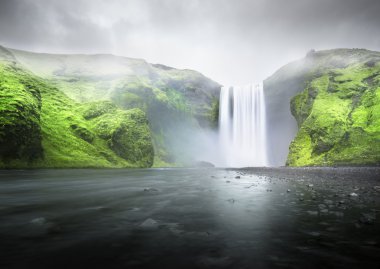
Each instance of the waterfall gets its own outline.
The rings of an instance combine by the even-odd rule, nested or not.
[[[241,87],[222,87],[220,95],[219,126],[219,134],[221,146],[221,150],[224,156],[225,166],[230,167],[263,166],[267,165],[266,127],[265,105],[263,89],[263,83]]]

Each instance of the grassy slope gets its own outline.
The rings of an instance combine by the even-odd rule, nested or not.
[[[293,166],[318,165],[380,165],[380,54],[363,50],[341,50],[337,51],[323,52],[313,57],[317,57],[314,67],[308,74],[309,78],[303,91],[296,95],[291,102],[292,113],[295,117],[299,126],[299,131],[290,146],[287,164]],[[341,59],[335,56],[348,58],[347,62],[342,64]]]
[[[23,159],[27,161],[42,157],[41,132],[40,124],[41,106],[41,95],[38,89],[38,84],[24,75],[22,71],[13,65],[4,64],[0,62],[0,155],[4,161],[9,162],[14,159]]]
[[[61,90],[75,101],[83,103],[104,100],[109,100],[123,109],[139,108],[147,114],[155,148],[155,166],[173,166],[178,165],[178,158],[172,149],[172,129],[191,126],[195,129],[202,127],[215,127],[217,122],[219,85],[197,72],[190,70],[180,70],[160,65],[153,65],[139,59],[134,59],[109,55],[63,55],[39,54],[15,50],[8,50],[27,68]]]
[[[99,109],[99,103],[78,104],[54,87],[21,68],[14,61],[2,60],[0,64],[0,112],[0,143],[2,151],[0,157],[0,167],[139,167],[150,167],[153,162],[153,148],[149,129],[144,112],[138,109],[124,111],[111,104],[107,104]],[[4,152],[5,145],[11,145],[9,152]]]

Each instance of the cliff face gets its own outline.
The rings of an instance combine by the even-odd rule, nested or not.
[[[39,54],[9,49],[0,47],[0,95],[1,125],[0,134],[0,167],[149,167],[155,165],[179,164],[172,150],[170,133],[185,126],[199,129],[215,125],[216,100],[219,94],[219,85],[193,70],[179,70],[161,65],[152,65],[143,60],[107,55],[63,55]]]
[[[298,123],[299,130],[294,140],[291,144],[287,164],[292,166],[315,165],[380,165],[380,53],[373,53],[362,50],[340,51],[341,60],[352,58],[356,60],[337,66],[313,70],[311,78],[307,82],[303,91],[294,97],[291,102],[291,110]],[[313,58],[319,59],[328,56],[321,53],[316,53]]]
[[[292,166],[319,165],[380,165],[380,53],[365,50],[353,49],[338,49],[328,51],[312,52],[308,54],[306,58],[288,65],[281,69],[266,81],[269,120],[274,126],[270,127],[275,134],[271,137],[274,145],[280,145],[281,162],[286,154],[285,146],[291,140],[286,164]],[[275,147],[272,152],[277,152]],[[294,118],[289,117],[290,113]]]

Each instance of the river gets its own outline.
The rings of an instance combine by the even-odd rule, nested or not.
[[[6,170],[0,171],[0,268],[218,268],[378,268],[380,260],[380,168],[306,168],[302,169],[282,168],[222,169],[211,168],[207,169],[128,169]]]

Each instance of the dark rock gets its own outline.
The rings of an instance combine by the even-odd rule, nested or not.
[[[373,225],[376,219],[376,218],[375,214],[371,213],[362,213],[362,215],[359,220],[360,223],[368,225]]]
[[[368,67],[374,67],[378,61],[378,59],[372,59],[368,61],[364,64]]]

